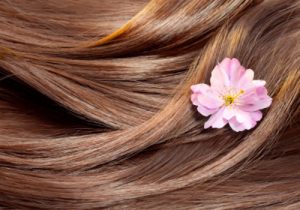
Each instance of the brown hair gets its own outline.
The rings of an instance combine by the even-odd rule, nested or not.
[[[67,0],[35,0],[2,0],[0,4],[0,64],[2,77],[0,86],[0,207],[12,209],[185,209],[300,209],[300,128],[299,124],[300,52],[300,2],[296,0],[267,0],[263,1],[245,0],[220,1],[216,0],[125,0],[87,0],[83,1]],[[230,128],[203,130],[203,124],[206,119],[200,116],[190,102],[190,85],[207,81],[214,65],[225,57],[237,57],[244,66],[254,69],[256,78],[266,80],[269,93],[273,99],[272,106],[264,112],[264,118],[255,129],[235,134]]]

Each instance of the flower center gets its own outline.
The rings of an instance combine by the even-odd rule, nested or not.
[[[235,98],[233,96],[227,95],[229,96],[224,96],[225,105],[228,106],[232,104],[233,103],[234,103]]]
[[[239,98],[239,96],[240,96],[245,92],[244,90],[240,90],[239,93],[235,94],[230,94],[223,96],[223,100],[224,100],[226,106],[229,106],[234,103],[237,98]]]

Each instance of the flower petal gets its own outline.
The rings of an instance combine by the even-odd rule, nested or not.
[[[249,130],[255,127],[257,123],[255,122],[257,121],[252,120],[250,121],[245,122],[247,123],[243,123],[244,127],[248,130]]]
[[[230,58],[229,58],[224,58],[218,65],[221,71],[223,71],[229,79],[230,70],[231,60]]]
[[[248,95],[247,96],[240,99],[239,100],[239,108],[242,110],[250,112],[256,111],[266,108],[270,106],[272,102],[272,98],[264,93],[263,93],[259,91]]]
[[[191,98],[192,104],[197,106],[200,105],[198,101],[198,99],[197,99],[199,94],[195,93],[191,95]]]
[[[239,106],[239,108],[245,111],[251,111],[249,112],[256,111],[266,108],[270,106],[272,102],[272,98],[271,97],[267,95],[267,89],[263,86],[258,86],[260,87],[252,88],[246,91],[246,93],[241,96],[238,100]]]
[[[247,69],[243,75],[241,77],[237,85],[238,88],[241,89],[245,90],[246,89],[250,87],[251,87],[254,76],[254,74],[253,70],[249,69]]]
[[[214,93],[208,94],[210,93],[207,93],[203,94],[199,94],[197,97],[197,99],[200,105],[202,105],[210,109],[213,109],[218,108],[223,105],[224,102],[220,99],[219,100],[218,96],[213,94]]]
[[[197,108],[197,111],[204,116],[208,116],[215,113],[218,109],[209,109],[201,105],[200,104]]]
[[[230,66],[231,59],[227,58],[224,58],[221,63],[217,64],[214,68],[211,74],[210,82],[212,88],[218,91],[223,91],[224,87],[226,87],[230,86],[229,74]]]
[[[266,98],[258,101],[254,104],[249,104],[242,106],[240,106],[240,109],[245,110],[243,111],[251,112],[260,110],[266,108],[270,106],[272,102],[272,98],[268,96]]]
[[[237,132],[238,132],[242,131],[246,129],[243,124],[237,121],[235,117],[233,118],[230,120],[229,119],[229,124],[232,129]]]
[[[261,80],[253,80],[252,82],[255,87],[265,86],[266,82],[267,81]]]
[[[210,127],[216,128],[220,128],[224,127],[227,123],[227,120],[223,119],[223,116],[224,108],[221,108],[221,109],[212,115],[209,119],[204,125],[205,130],[206,129]]]
[[[224,119],[229,120],[235,116],[235,110],[231,107],[225,107],[223,115]]]
[[[246,122],[240,123],[242,122],[239,122],[235,117],[230,120],[229,119],[229,124],[232,129],[237,132],[243,131],[245,130],[249,130],[256,126],[256,121],[252,120]]]
[[[236,110],[236,120],[240,123],[242,123],[245,128],[248,129],[252,128],[252,123],[253,125],[252,121],[253,121],[250,114],[248,113],[250,112],[246,112],[241,110]]]
[[[193,85],[192,84],[191,89],[193,93],[191,97],[191,100],[193,104],[198,106],[201,105],[209,109],[213,109],[218,108],[223,105],[224,101],[219,98],[219,96],[216,91],[215,91],[209,86],[205,84],[196,84],[198,85]]]
[[[262,112],[260,111],[254,111],[256,112],[251,112],[249,113],[252,119],[252,120],[256,121],[260,121],[262,118]]]
[[[258,94],[258,92],[261,96],[263,94],[267,95],[267,89],[263,86],[267,83],[265,81],[261,80],[253,80],[252,83],[252,85],[247,87],[248,88],[244,89],[245,93],[241,96],[241,98],[245,98],[249,96],[249,95]]]
[[[235,87],[238,83],[238,82],[243,74],[244,74],[245,70],[245,69],[236,58],[234,58],[231,60],[230,67],[230,71],[229,75],[231,86]]]
[[[201,83],[199,84],[193,85],[192,84],[191,89],[193,93],[203,93],[210,89],[210,85],[209,87],[207,84]]]

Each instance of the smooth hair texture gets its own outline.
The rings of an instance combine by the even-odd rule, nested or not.
[[[279,209],[300,210],[300,145],[299,106],[300,72],[300,0],[225,0],[81,0],[1,0],[0,5],[0,65],[1,69],[0,90],[0,206],[4,209],[173,209]],[[190,103],[190,86],[197,83],[208,83],[212,68],[225,57],[238,58],[243,65],[254,70],[256,78],[265,80],[273,102],[271,108],[264,110],[263,120],[253,130],[237,133],[227,127],[220,129],[203,129],[204,119]]]

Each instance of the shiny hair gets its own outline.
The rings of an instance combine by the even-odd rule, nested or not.
[[[296,0],[267,0],[263,1],[245,0],[202,0],[87,0],[83,1],[69,0],[2,0],[0,4],[0,65],[1,69],[0,92],[0,207],[12,209],[97,209],[101,208],[120,209],[264,209],[300,209],[300,136],[299,115],[300,65],[300,2]],[[203,130],[203,124],[206,119],[200,116],[190,102],[190,85],[208,81],[212,68],[225,57],[236,57],[246,66],[253,69],[257,78],[267,81],[267,88],[273,99],[272,107],[264,111],[264,118],[255,129],[239,133],[234,132],[228,128]]]

